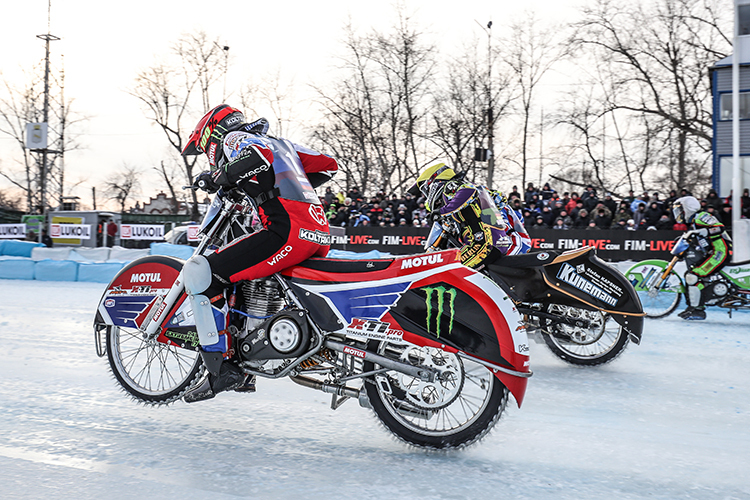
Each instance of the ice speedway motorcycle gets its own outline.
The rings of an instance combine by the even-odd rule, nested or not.
[[[546,344],[553,353],[566,362],[580,366],[595,366],[610,362],[623,353],[630,341],[640,345],[644,313],[637,293],[631,284],[620,271],[601,260],[592,246],[579,249],[565,252],[549,251],[501,257],[496,263],[486,266],[482,271],[500,286],[512,300],[516,308],[523,316],[528,334],[537,342]],[[461,244],[457,237],[459,230],[454,221],[439,217],[434,223],[425,244],[426,248],[460,248]]]
[[[628,269],[625,274],[628,280],[632,283],[640,298],[647,316],[653,318],[660,318],[668,316],[677,309],[687,289],[684,279],[675,270],[676,264],[685,258],[689,247],[683,236],[678,239],[672,251],[673,257],[670,262],[654,259],[639,262]],[[750,310],[750,261],[726,265],[716,273],[702,280],[705,306],[715,306],[726,309],[730,316],[733,310]]]
[[[530,375],[528,339],[522,317],[507,295],[490,278],[459,263],[456,249],[427,254],[384,259],[354,261],[314,258],[265,278],[239,283],[229,289],[228,298],[235,352],[240,368],[259,379],[288,377],[299,385],[331,394],[333,410],[350,398],[373,410],[385,427],[403,441],[420,447],[441,449],[461,447],[477,441],[493,427],[504,411],[510,392],[520,408]],[[197,333],[180,274],[184,261],[167,256],[146,256],[129,263],[108,285],[98,305],[94,325],[97,354],[108,359],[113,375],[128,394],[144,404],[156,405],[172,403],[208,375],[200,355]],[[200,226],[201,241],[194,252],[205,254],[253,231],[254,203],[240,190],[218,191]],[[325,242],[330,236],[324,231],[304,231],[299,237]]]

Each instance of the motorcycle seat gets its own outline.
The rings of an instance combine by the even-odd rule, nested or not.
[[[528,268],[544,266],[552,262],[555,258],[559,256],[561,252],[553,251],[546,251],[542,252],[536,252],[525,254],[508,256],[508,255],[502,257],[489,266],[491,267],[520,268]]]
[[[302,262],[298,266],[318,271],[334,273],[360,273],[384,270],[390,266],[394,259],[362,260],[335,259],[321,258],[311,258]]]

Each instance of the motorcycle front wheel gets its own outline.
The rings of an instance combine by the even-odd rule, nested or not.
[[[109,363],[113,374],[124,390],[140,402],[153,405],[168,404],[180,398],[188,388],[199,381],[204,374],[204,365],[198,352],[158,342],[154,339],[148,340],[144,339],[141,332],[134,328],[112,326],[108,327],[106,347]]]
[[[426,382],[395,371],[384,371],[373,376],[365,385],[370,404],[382,424],[399,439],[409,444],[428,449],[441,449],[462,448],[478,441],[488,433],[499,419],[508,401],[508,390],[485,366],[432,347],[420,347],[412,345],[399,345],[373,341],[369,348],[387,357],[436,370],[440,374],[434,382]],[[366,372],[380,369],[379,365],[366,361],[364,368]]]
[[[596,366],[610,362],[623,353],[629,342],[628,336],[622,327],[609,314],[598,311],[594,311],[556,304],[550,304],[547,313],[561,316],[577,324],[575,326],[569,323],[549,323],[542,328],[542,336],[545,342],[555,355],[569,363],[581,366]]]

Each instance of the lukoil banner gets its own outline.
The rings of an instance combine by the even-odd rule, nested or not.
[[[50,225],[50,236],[54,239],[66,239],[70,238],[77,239],[91,239],[91,225],[87,224],[76,224],[54,223]]]
[[[164,240],[164,225],[154,225],[132,224],[122,224],[120,230],[120,239],[145,240]]]
[[[19,223],[17,224],[0,224],[0,238],[9,239],[24,239],[26,236],[26,223]]]

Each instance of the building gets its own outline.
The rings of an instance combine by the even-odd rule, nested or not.
[[[732,190],[733,174],[733,126],[732,69],[734,54],[716,62],[709,70],[713,101],[713,142],[712,146],[713,156],[712,175],[714,188],[721,198],[728,196]],[[741,185],[746,187],[750,186],[750,0],[738,0],[738,44],[734,52],[739,54],[739,89],[740,150],[742,178]]]

